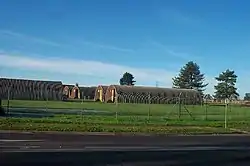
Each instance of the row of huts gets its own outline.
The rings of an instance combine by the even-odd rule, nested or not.
[[[59,81],[48,81],[34,80],[14,79],[0,78],[0,97],[3,99],[29,100],[57,100],[80,99],[86,99],[95,101],[106,102],[138,103],[175,103],[181,99],[190,104],[197,104],[201,102],[201,96],[199,92],[195,90],[189,89],[162,88],[156,87],[132,86],[111,85],[109,86],[100,85],[95,87],[81,87],[77,85],[66,85]]]
[[[196,104],[201,103],[202,99],[200,92],[190,89],[165,88],[153,87],[137,86],[111,85],[109,86],[98,86],[96,89],[95,94],[95,98],[96,102],[98,100],[104,102],[110,102],[131,103],[145,103],[160,104],[175,103],[181,100],[181,102],[185,102],[187,104]]]
[[[50,81],[32,80],[16,79],[0,78],[0,94],[2,99],[6,99],[35,100],[47,100],[45,99],[52,100],[59,100],[61,99],[62,91],[62,82],[58,81]]]
[[[83,98],[88,99],[94,99],[95,95],[95,91],[96,87],[80,87],[73,85],[65,85],[60,81],[52,81],[32,80],[18,79],[0,78],[0,96],[2,99],[21,100],[55,100],[60,101],[58,100],[77,99]],[[80,93],[80,92],[84,92],[85,93]],[[68,92],[66,91],[68,88]]]

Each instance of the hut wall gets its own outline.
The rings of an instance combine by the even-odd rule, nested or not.
[[[75,99],[80,99],[80,91],[79,87],[75,86],[71,89],[70,97],[68,98]]]
[[[66,98],[68,98],[70,93],[70,90],[68,86],[64,86],[63,91],[63,96],[64,94]]]
[[[95,101],[99,101],[104,102],[105,101],[105,97],[106,91],[108,87],[109,86],[98,86],[95,91],[95,95],[94,99]]]
[[[94,100],[95,99],[95,95],[96,89],[98,87],[80,87],[81,94],[80,94],[82,99]]]
[[[51,81],[30,80],[16,79],[11,79],[4,78],[0,79],[0,95],[3,96],[3,100],[8,98],[8,90],[9,92],[9,98],[12,100],[60,100],[61,98],[62,92],[61,94],[62,88],[62,84],[61,82]]]
[[[105,94],[105,101],[108,102],[115,102],[115,97],[117,96],[118,92],[119,92],[121,91],[117,91],[115,86],[112,85],[108,87]]]
[[[71,88],[70,90],[71,86],[67,85],[63,85],[62,89],[63,87],[62,94],[62,99],[61,100],[65,101],[70,98]]]

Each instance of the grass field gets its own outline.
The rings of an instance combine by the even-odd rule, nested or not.
[[[180,112],[179,105],[133,104],[113,104],[90,102],[82,102],[40,101],[28,101],[14,100],[9,102],[10,109],[10,113],[19,113],[19,115],[24,115],[28,113],[45,115],[37,118],[27,116],[5,117],[0,119],[0,129],[17,130],[55,131],[71,131],[94,132],[121,132],[171,134],[189,134],[212,133],[230,133],[237,132],[239,130],[250,131],[250,108],[237,106],[229,106],[227,111],[228,129],[224,129],[225,107],[221,106],[186,106],[188,113],[182,105]],[[6,109],[7,101],[3,101],[3,105]],[[85,110],[95,110],[95,112],[89,111]],[[238,130],[229,130],[230,128],[236,129]],[[188,112],[190,112],[192,116],[190,116]],[[44,116],[48,114],[52,116]],[[16,108],[15,110],[11,108]]]

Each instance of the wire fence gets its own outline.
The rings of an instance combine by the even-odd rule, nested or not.
[[[201,98],[197,98],[197,96],[190,96],[186,95],[185,97],[182,93],[180,93],[175,96],[170,97],[160,96],[153,96],[150,94],[146,94],[142,95],[140,94],[134,95],[120,94],[117,96],[117,100],[116,102],[120,103],[124,103],[145,104],[172,104],[181,103],[187,105],[192,105],[201,104],[202,102]]]
[[[78,100],[71,100],[66,102],[61,100],[56,100],[50,95],[57,92],[44,93],[44,98],[33,98],[33,100],[24,98],[23,100],[20,100],[20,94],[16,95],[18,93],[9,90],[7,95],[1,96],[2,99],[1,104],[9,118],[10,117],[51,117],[59,115],[62,116],[73,115],[85,117],[88,116],[105,117],[107,116],[112,117],[117,120],[129,117],[138,118],[138,120],[142,119],[146,121],[151,121],[156,123],[163,120],[166,122],[174,120],[189,121],[223,121],[226,128],[228,121],[234,122],[237,121],[250,121],[250,107],[244,106],[242,102],[230,100],[227,100],[223,102],[214,102],[205,98],[198,98],[195,96],[182,95],[181,93],[171,98],[170,97],[143,95],[134,96],[122,95],[118,95],[116,98],[115,103],[110,103],[94,102],[94,100],[88,100],[81,94],[82,98]]]

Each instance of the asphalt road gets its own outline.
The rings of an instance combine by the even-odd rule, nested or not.
[[[197,136],[147,136],[117,135],[108,135],[104,134],[100,135],[94,134],[53,133],[29,133],[1,132],[0,139],[1,158],[0,165],[15,165],[16,162],[25,164],[34,162],[38,165],[42,163],[44,164],[57,163],[71,163],[71,165],[86,165],[101,164],[106,163],[119,165],[120,163],[134,165],[135,161],[137,165],[151,165],[160,165],[164,163],[175,165],[192,165],[196,164],[201,165],[209,165],[213,164],[220,165],[250,165],[250,135],[237,135]]]

